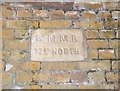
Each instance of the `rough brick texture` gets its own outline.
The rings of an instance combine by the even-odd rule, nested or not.
[[[66,2],[62,3],[58,2],[35,2],[13,3],[12,2],[6,3],[2,3],[0,6],[2,6],[2,32],[0,36],[2,39],[2,52],[0,51],[2,54],[2,71],[0,74],[2,73],[2,88],[5,89],[67,89],[118,89],[118,82],[119,77],[118,76],[119,72],[118,71],[120,68],[118,64],[120,60],[120,35],[119,30],[120,23],[118,15],[120,13],[120,9],[118,3],[119,2],[102,2],[98,0],[95,2]],[[85,60],[73,62],[69,61],[69,62],[63,61],[65,62],[43,62],[39,62],[35,60],[30,60],[30,51],[31,43],[30,45],[31,36],[31,32],[36,29],[63,29],[61,30],[68,29],[79,29],[83,31],[85,46],[87,51]]]

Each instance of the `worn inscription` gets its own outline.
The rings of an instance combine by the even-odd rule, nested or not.
[[[85,57],[85,49],[83,39],[83,35],[82,30],[73,29],[71,30],[60,30],[56,29],[58,30],[52,29],[54,30],[44,29],[40,29],[32,31],[31,46],[31,57],[32,61],[79,61],[84,59]]]

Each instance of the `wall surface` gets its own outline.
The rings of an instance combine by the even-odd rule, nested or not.
[[[120,59],[119,42],[120,44],[119,24],[120,24],[118,15],[120,10],[119,3],[117,2],[102,2],[97,2],[65,2],[63,3],[57,2],[6,2],[2,3],[2,35],[0,36],[2,39],[2,67],[3,65],[2,72],[2,89],[118,89],[118,69],[119,71],[118,63]],[[31,31],[34,31],[36,29],[60,29],[64,30],[69,29],[75,29],[82,30],[84,36],[84,40],[86,43],[87,48],[84,50],[87,50],[87,59],[80,61],[65,61],[61,62],[57,60],[53,62],[50,61],[44,62],[44,60],[39,61],[31,60],[30,56],[31,38]]]

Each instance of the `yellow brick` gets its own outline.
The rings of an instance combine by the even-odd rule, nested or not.
[[[88,9],[94,10],[98,10],[98,9],[102,8],[102,4],[100,3],[94,3],[90,2],[92,3],[84,3],[84,7]]]
[[[78,64],[74,62],[61,62],[63,63],[59,62],[42,62],[41,64],[41,68],[44,70],[76,70],[74,69],[78,68]]]
[[[61,10],[53,10],[49,12],[49,18],[56,19],[61,19],[65,17],[64,12]]]
[[[103,5],[104,9],[108,10],[112,10],[119,9],[119,7],[118,2],[104,2]]]
[[[111,30],[103,30],[101,31],[100,32],[100,37],[103,38],[115,38],[115,32]]]
[[[88,81],[88,76],[87,72],[83,71],[71,71],[70,76],[71,82],[75,83],[73,82],[79,83],[83,83]]]
[[[82,18],[85,19],[96,19],[96,16],[95,12],[90,11],[92,12],[88,11],[84,11],[82,14]]]
[[[117,20],[107,20],[106,19],[105,24],[106,29],[118,29],[119,23],[119,21]]]
[[[84,70],[88,70],[86,71],[93,70],[108,70],[109,72],[111,65],[109,60],[100,61],[98,60],[96,61],[91,61],[83,62],[79,62],[79,69]]]
[[[21,71],[28,71],[26,72],[36,71],[40,70],[40,62],[36,62],[26,61],[27,62],[20,61],[16,60],[18,61],[11,60],[13,61],[9,60],[11,61],[7,61],[6,64],[8,64],[12,65],[12,68],[8,71],[12,72]]]
[[[1,24],[1,28],[3,28],[3,30],[6,26],[6,20],[2,19]]]
[[[101,71],[97,71],[99,72],[88,73],[90,83],[95,82],[93,83],[98,83],[106,81],[105,80],[105,73]]]
[[[119,11],[113,11],[112,14],[112,18],[116,19],[120,18],[118,16],[120,13]]]
[[[100,11],[98,14],[98,18],[103,19],[111,19],[111,15],[109,11]]]
[[[115,59],[120,59],[120,55],[119,57],[120,52],[119,49],[115,49]]]
[[[31,27],[31,23],[29,21],[23,20],[7,20],[6,23],[6,27],[9,28],[16,28],[19,29],[17,28],[25,29],[29,29],[27,28]]]
[[[119,43],[120,41],[118,40],[110,40],[109,42],[109,46],[112,48],[118,48],[119,47]]]
[[[7,85],[12,84],[12,80],[13,80],[12,76],[8,73],[6,72],[2,72],[2,84],[3,86]]]
[[[0,30],[2,28],[3,22],[1,21],[3,21],[0,17],[0,28],[1,26]]]
[[[111,72],[107,72],[109,73],[106,73],[106,77],[108,82],[113,82],[118,81],[118,73]]]
[[[63,84],[65,85],[61,84],[53,84],[51,85],[43,85],[42,89],[79,89],[77,86],[72,84],[73,85],[69,84]]]
[[[88,30],[84,32],[86,33],[85,34],[86,38],[98,38],[98,31],[96,30]]]
[[[12,39],[13,37],[13,32],[15,31],[8,29],[6,30],[2,30],[2,38],[5,39]]]
[[[12,60],[6,62],[6,66],[9,65],[11,65],[11,67],[8,71],[7,69],[7,72],[16,72],[22,69],[20,69],[21,63],[20,61],[15,61],[17,60],[13,61],[15,60],[10,61]],[[23,63],[22,62],[22,64],[23,64]],[[6,70],[6,69],[5,68],[5,70]]]
[[[34,17],[47,18],[48,18],[48,10],[33,10],[33,13]]]
[[[28,32],[30,31],[23,29],[16,29],[14,33],[14,37],[17,38],[28,38],[29,37],[28,33],[29,34]]]
[[[9,7],[5,6],[2,6],[2,16],[3,18],[8,17],[12,17],[13,15],[13,11],[7,8]]]
[[[76,11],[68,11],[65,13],[65,17],[68,19],[79,19],[80,17],[79,13]]]
[[[41,20],[40,23],[40,28],[69,28],[72,24],[73,23],[69,20]]]
[[[83,21],[79,22],[74,22],[75,27],[74,25],[75,29],[76,28],[89,29],[90,25],[91,24],[87,21]]]
[[[114,29],[119,29],[120,23],[120,21],[116,20],[115,20],[111,22]]]
[[[33,80],[39,82],[50,82],[50,78],[51,76],[49,72],[41,72],[39,73],[35,73],[33,76]]]
[[[32,82],[32,73],[28,72],[21,71],[17,71],[16,76],[16,83],[21,84],[19,83],[23,84],[28,83],[28,84]]]
[[[41,89],[41,86],[37,85],[32,85],[24,87],[24,89],[29,89],[36,90]]]
[[[108,48],[108,44],[107,40],[88,40],[87,43],[88,43],[88,47],[91,49],[102,48]]]
[[[103,22],[97,21],[82,21],[78,22],[78,21],[73,24],[75,24],[75,28],[89,29],[103,29]]]
[[[5,48],[8,49],[28,49],[28,45],[29,41],[27,40],[6,40],[5,43]]]
[[[23,53],[22,55],[21,52],[18,50],[11,50],[11,56],[9,58],[12,60],[20,60],[28,57],[28,55]]]
[[[97,50],[88,50],[88,58],[91,59],[98,59],[98,54]]]
[[[28,70],[32,71],[36,71],[40,70],[40,62],[23,62],[25,63],[21,64],[20,69],[23,70],[30,71]]]
[[[9,58],[10,58],[11,54],[11,52],[7,50],[3,50],[2,53],[2,58],[5,60]]]
[[[17,16],[20,17],[32,17],[32,13],[28,10],[21,9],[23,10],[18,10],[17,12]]]
[[[115,89],[119,89],[120,85],[117,83],[115,83]]]
[[[39,21],[32,21],[32,24],[33,28],[38,28],[39,26]]]
[[[99,50],[99,58],[102,59],[114,59],[115,58],[115,54],[114,50],[110,49],[112,50]]]
[[[52,81],[53,82],[57,82],[55,83],[60,82],[69,82],[70,78],[70,77],[69,73],[65,72],[60,72],[62,73],[53,73],[52,75],[52,79],[51,77]]]
[[[118,70],[119,69],[120,71],[120,66],[117,65],[119,65],[119,61],[112,61],[112,70]]]
[[[89,84],[87,85],[81,85],[79,86],[81,90],[82,89],[89,89],[87,90],[92,89],[114,89],[114,85],[108,84]]]
[[[90,22],[90,29],[103,29],[103,22],[95,21],[97,22]]]

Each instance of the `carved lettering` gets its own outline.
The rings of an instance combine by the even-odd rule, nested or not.
[[[77,42],[77,36],[76,35],[72,35],[72,42]]]
[[[43,55],[48,54],[49,48],[37,48],[39,49],[34,49],[36,55]]]
[[[41,41],[41,37],[37,35],[36,36],[36,41]]]
[[[65,29],[59,29],[55,30],[47,29],[39,29],[41,30],[32,31],[31,44],[31,59],[36,61],[77,61],[84,60],[84,53],[87,53],[85,52],[84,52],[83,39],[83,35],[81,30],[75,29],[71,30]]]
[[[56,40],[55,39],[55,35],[48,35],[48,42],[55,42]]]
[[[55,55],[66,55],[75,54],[79,54],[80,53],[78,49],[80,48],[53,48],[52,50],[52,54]]]
[[[68,36],[66,35],[60,35],[60,42],[68,42]]]

